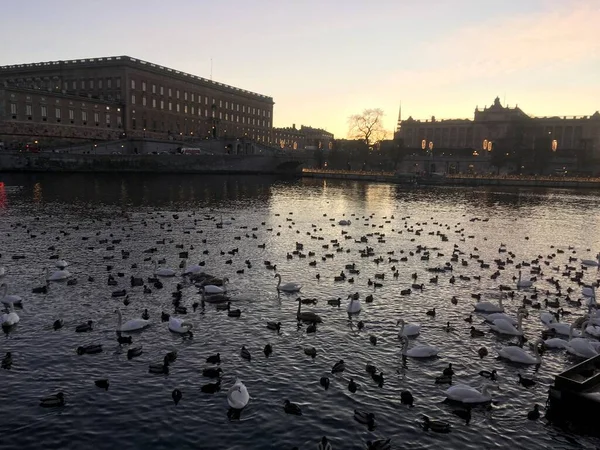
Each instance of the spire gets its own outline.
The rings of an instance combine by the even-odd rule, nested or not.
[[[402,118],[401,117],[401,100],[399,106],[399,111],[397,124],[396,131],[400,131],[399,130],[401,127]]]

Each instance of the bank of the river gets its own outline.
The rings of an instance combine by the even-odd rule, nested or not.
[[[578,188],[600,188],[600,178],[549,177],[541,176],[516,176],[470,175],[420,176],[412,174],[397,174],[393,172],[368,172],[313,169],[302,169],[302,176],[308,177],[374,181],[401,184],[426,185],[451,185],[474,186],[512,186],[535,187]]]

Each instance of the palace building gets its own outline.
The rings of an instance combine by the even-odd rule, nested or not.
[[[0,66],[0,135],[49,137],[83,139],[142,138],[167,139],[221,137],[246,137],[267,145],[272,141],[273,98],[127,56],[108,57]]]

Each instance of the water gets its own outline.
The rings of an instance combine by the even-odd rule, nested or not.
[[[597,447],[600,442],[591,438],[569,435],[540,421],[530,423],[525,416],[536,402],[543,407],[554,375],[576,361],[562,352],[547,352],[538,371],[496,360],[496,350],[515,339],[496,336],[475,315],[474,325],[487,335],[473,340],[463,319],[472,312],[471,293],[488,293],[501,284],[513,285],[517,269],[510,264],[497,280],[490,280],[494,259],[508,256],[498,251],[501,242],[515,254],[514,264],[566,250],[544,265],[537,287],[553,290],[543,278],[562,275],[550,267],[567,264],[569,256],[592,258],[600,248],[600,238],[591,225],[598,221],[598,193],[582,191],[485,188],[407,189],[394,185],[322,180],[283,180],[255,177],[104,175],[0,175],[0,266],[6,267],[9,292],[25,298],[20,324],[1,341],[0,353],[13,352],[13,369],[0,371],[0,431],[5,447],[80,448],[88,443],[98,449],[187,448],[225,449],[314,448],[323,434],[329,437],[335,449],[365,449],[365,441],[390,436],[394,448],[502,448],[510,446],[537,448]],[[161,311],[173,313],[172,294],[181,278],[164,279],[164,288],[147,293],[129,286],[129,275],[149,277],[154,269],[143,250],[157,247],[152,257],[179,271],[179,251],[189,250],[189,264],[204,261],[207,273],[230,278],[228,289],[242,315],[236,319],[208,304],[194,313],[189,306],[200,298],[195,287],[184,285],[182,303],[190,310],[186,318],[194,324],[194,340],[183,340],[160,321]],[[480,387],[484,381],[478,371],[497,369],[500,389],[493,392],[493,406],[476,408],[468,427],[443,402],[446,386],[433,383],[450,361],[456,371],[454,382]],[[318,305],[304,305],[324,317],[315,336],[296,325],[297,295],[277,294],[274,272],[264,267],[267,260],[276,265],[284,281],[302,282],[301,297],[319,299]],[[115,339],[116,307],[121,309],[124,319],[139,318],[146,307],[154,324],[144,332],[132,334],[135,345],[143,344],[144,354],[129,361]],[[439,359],[401,361],[396,319],[422,324],[421,335],[410,342],[440,347]],[[31,294],[32,287],[43,285],[42,269],[56,270],[50,256],[59,252],[79,284],[51,283],[49,294]],[[228,420],[226,392],[238,376],[245,383],[252,398],[239,420]],[[200,386],[212,381],[201,376],[207,355],[220,352],[223,370],[222,391],[213,395],[201,393]],[[450,273],[440,273],[438,285],[429,283],[428,267],[441,267],[449,260],[456,244],[470,266],[453,263],[456,284],[449,284]],[[179,352],[168,376],[148,374],[148,364],[158,362],[172,349]],[[452,434],[444,435],[421,429],[422,414],[452,423]],[[51,409],[38,407],[39,398],[60,391],[66,393],[66,407]],[[350,321],[344,309],[349,293],[360,292],[363,311]],[[373,432],[352,419],[354,408],[375,413],[376,426]],[[542,329],[536,310],[524,322],[524,332],[533,342]],[[352,261],[361,270],[352,283],[332,280]],[[366,362],[384,371],[385,385],[380,389],[365,371]],[[103,354],[78,356],[75,348],[90,343],[103,344]],[[285,398],[301,405],[303,416],[288,416],[282,408]],[[287,259],[297,242],[305,244],[303,252],[315,251],[315,257]],[[403,297],[399,291],[411,286],[413,272],[426,288]],[[410,254],[419,244],[433,248],[429,262]],[[400,390],[412,391],[416,407],[400,405]],[[530,390],[516,383],[517,372],[538,381]],[[126,288],[132,301],[127,307],[110,293]],[[89,333],[74,333],[75,326],[91,319],[95,329]],[[334,376],[329,371],[338,359],[346,360],[346,372]],[[506,311],[514,315],[522,296],[505,301]],[[386,273],[380,288],[367,285],[376,273]],[[267,320],[283,323],[280,335],[266,328]],[[109,378],[109,391],[95,387],[94,379]],[[492,269],[480,269],[471,253],[492,264]],[[320,377],[328,374],[332,383],[327,392],[319,385]],[[358,250],[372,246],[375,256],[361,259]],[[176,407],[170,396],[177,387],[184,397]],[[239,357],[242,344],[253,354],[250,362]],[[314,360],[304,354],[303,348],[313,346],[319,351]],[[360,386],[354,395],[346,389],[351,376]],[[325,300],[342,297],[342,308],[330,307]],[[63,317],[65,328],[53,332],[52,322]],[[268,360],[261,351],[268,342],[275,351]],[[591,283],[599,274],[588,269],[583,280]],[[480,360],[476,350],[487,346],[490,355]],[[109,272],[118,279],[118,287],[106,284]],[[408,256],[408,262],[389,263],[387,259]],[[447,333],[441,328],[449,321],[457,331]],[[577,318],[584,310],[564,305]],[[341,218],[352,220],[350,227],[336,225]],[[376,347],[368,343],[371,333],[379,338]],[[337,239],[344,252],[337,252],[331,241]],[[563,289],[578,286],[562,278]],[[434,306],[437,312],[435,319],[425,313]],[[368,293],[375,297],[372,304],[363,302]],[[392,278],[393,265],[399,269],[399,278]],[[121,250],[131,251],[128,259],[121,258]],[[471,276],[471,281],[458,280],[460,274]],[[357,329],[359,319],[366,325],[362,332]],[[458,305],[451,305],[451,296],[459,297]],[[366,235],[369,243],[355,242]],[[446,233],[447,242],[435,233]]]

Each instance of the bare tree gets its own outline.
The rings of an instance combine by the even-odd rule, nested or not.
[[[387,137],[388,133],[385,129],[382,122],[384,114],[383,110],[378,108],[374,109],[366,109],[360,114],[350,116],[348,120],[349,128],[348,137],[351,139],[359,139],[363,141],[369,146],[381,141]]]

